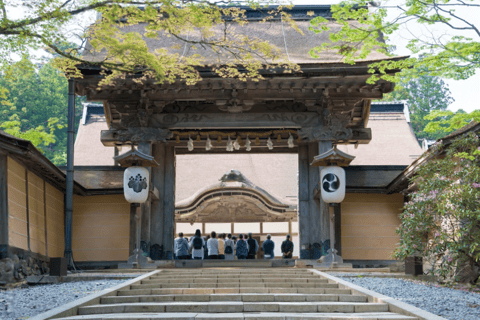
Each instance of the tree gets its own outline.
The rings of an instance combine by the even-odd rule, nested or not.
[[[172,37],[199,48],[207,48],[215,54],[223,57],[223,63],[212,67],[218,74],[226,77],[249,78],[260,79],[259,69],[273,65],[283,67],[288,71],[298,67],[289,62],[278,49],[260,38],[245,35],[223,22],[228,19],[242,26],[248,22],[242,8],[230,6],[221,6],[214,1],[202,0],[188,0],[184,1],[168,0],[44,0],[28,1],[0,0],[0,38],[2,42],[0,49],[0,63],[4,66],[12,63],[12,53],[21,56],[29,55],[33,49],[47,48],[61,57],[55,64],[70,76],[81,76],[76,65],[98,66],[109,70],[104,83],[128,73],[142,73],[144,77],[153,78],[160,82],[184,79],[189,83],[197,81],[200,77],[195,67],[203,64],[204,60],[200,54],[184,56],[165,49],[149,50],[147,40],[163,37]],[[82,15],[100,12],[101,16],[92,26],[83,26],[86,30],[79,31],[72,26],[79,21]],[[282,10],[280,5],[276,10],[265,11],[265,20],[280,15],[295,28],[294,23]],[[87,38],[91,46],[90,51],[98,53],[95,58],[86,58],[80,53]],[[66,45],[73,34],[83,40],[79,48],[72,48]],[[144,35],[128,28],[143,23],[146,25]],[[13,9],[25,12],[24,17],[17,19],[11,18]],[[220,4],[229,4],[229,1],[219,1]],[[252,0],[248,4],[259,7]]]
[[[413,21],[422,26],[425,31],[422,35],[416,36],[408,30],[405,32],[407,37],[411,34],[407,47],[417,56],[401,60],[387,60],[370,64],[371,69],[380,71],[381,75],[372,75],[370,82],[374,82],[380,78],[393,81],[398,80],[400,76],[405,76],[405,73],[394,76],[390,75],[387,71],[399,68],[405,70],[412,68],[416,70],[421,70],[421,74],[426,74],[456,79],[465,79],[473,75],[480,66],[480,28],[476,18],[470,22],[458,9],[480,10],[480,0],[445,0],[441,1],[421,0],[412,0],[402,3],[384,1],[380,7],[377,2],[363,0],[347,0],[332,6],[333,20],[342,27],[338,32],[330,34],[331,43],[326,43],[311,50],[311,54],[316,57],[321,50],[333,50],[344,56],[345,62],[354,64],[356,60],[365,58],[374,50],[388,54],[394,49],[388,42],[389,37],[402,26]],[[328,20],[322,17],[315,17],[311,22],[311,30],[319,33],[331,30],[331,25]],[[396,10],[394,16],[387,14],[387,9]],[[437,32],[441,28],[445,29]]]
[[[400,217],[402,222],[397,232],[400,236],[400,245],[395,252],[395,257],[403,260],[408,256],[419,255],[430,261],[431,267],[430,272],[441,277],[457,276],[456,280],[477,282],[480,272],[480,210],[478,205],[480,197],[480,162],[479,139],[477,135],[473,134],[455,140],[449,147],[438,143],[432,153],[446,155],[429,161],[418,169],[417,174],[412,180],[416,185],[418,190],[409,195],[409,201],[405,204],[403,212]]]
[[[455,113],[446,109],[445,111],[433,111],[424,118],[430,121],[425,128],[425,132],[431,133],[432,132],[438,132],[444,135],[461,128],[467,125],[472,121],[476,122],[480,122],[480,110],[475,110],[470,113],[466,113],[464,110],[459,110]]]
[[[63,165],[66,161],[66,128],[67,118],[66,114],[68,93],[68,82],[63,74],[49,63],[36,65],[26,58],[6,68],[0,76],[0,88],[3,93],[0,97],[0,127],[8,133],[31,141],[37,147],[56,165]],[[77,102],[76,123],[80,120],[82,110],[81,103],[84,99],[78,98]]]
[[[424,118],[433,111],[443,111],[455,100],[450,96],[450,91],[447,85],[441,78],[428,75],[420,75],[417,77],[408,77],[402,78],[396,86],[394,91],[386,95],[383,101],[393,101],[406,100],[409,108],[411,124],[417,138],[438,139],[444,135],[444,131],[434,132],[427,132],[423,130],[431,120]]]

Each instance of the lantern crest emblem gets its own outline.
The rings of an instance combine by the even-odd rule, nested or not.
[[[337,191],[340,187],[340,180],[338,176],[333,173],[329,173],[324,176],[322,181],[323,189],[327,192],[333,192]]]
[[[141,174],[137,174],[136,177],[130,176],[129,180],[128,185],[129,188],[133,189],[134,192],[139,193],[143,190],[148,188],[148,184],[146,180],[146,177],[142,177]]]

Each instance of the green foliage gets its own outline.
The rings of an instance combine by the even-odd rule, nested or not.
[[[425,128],[432,119],[424,118],[434,111],[445,111],[449,104],[455,100],[450,96],[450,91],[447,85],[441,78],[428,75],[419,75],[418,77],[410,76],[403,78],[397,84],[394,91],[386,95],[382,101],[396,101],[405,100],[409,108],[411,124],[417,138],[424,138],[436,140],[444,136],[446,134],[442,131],[425,132]]]
[[[8,133],[21,138],[29,140],[37,147],[56,165],[62,165],[66,163],[66,132],[67,114],[68,82],[64,75],[49,63],[37,66],[28,60],[24,59],[7,68],[0,78],[0,116],[0,127]],[[76,115],[75,124],[79,123],[82,110],[81,103],[82,99],[77,98]]]
[[[454,141],[450,146],[436,145],[435,149],[439,152],[445,151],[445,156],[429,161],[420,167],[415,178],[412,178],[419,190],[410,195],[410,200],[405,204],[401,219],[401,225],[397,231],[401,238],[400,245],[395,252],[395,257],[402,260],[411,255],[421,255],[432,263],[431,273],[444,277],[451,275],[460,266],[480,267],[480,208],[478,204],[480,197],[480,162],[479,139],[474,133]]]
[[[121,78],[128,74],[143,74],[135,81],[141,81],[147,78],[154,79],[160,82],[184,79],[188,84],[200,80],[196,67],[206,64],[204,54],[218,58],[220,63],[211,66],[220,76],[227,77],[262,79],[259,70],[270,67],[281,67],[287,72],[298,69],[297,65],[290,63],[281,50],[267,41],[253,35],[247,35],[233,25],[224,23],[228,19],[241,26],[248,23],[242,8],[224,5],[231,3],[202,0],[177,1],[173,0],[39,0],[28,2],[0,0],[0,9],[11,9],[15,6],[26,13],[24,18],[18,19],[11,18],[8,14],[8,10],[0,10],[0,38],[2,42],[0,49],[0,69],[12,63],[12,53],[24,56],[36,49],[47,49],[58,56],[54,64],[72,78],[81,76],[76,66],[80,64],[100,67],[110,70],[101,84],[107,84],[117,78]],[[99,19],[83,33],[77,35],[84,40],[89,39],[89,46],[82,56],[79,52],[84,48],[73,48],[68,45],[74,24],[82,19],[81,14],[102,14]],[[181,45],[154,50],[149,49],[147,42],[158,41],[159,37],[176,39]],[[280,15],[290,25],[299,31],[288,15],[281,11],[282,5],[274,10],[265,10],[265,21]],[[189,44],[194,54],[181,55],[183,44]],[[254,1],[245,1],[244,5],[262,7]],[[142,27],[146,32],[140,35]],[[275,3],[271,0],[266,3]]]
[[[335,29],[330,35],[331,42],[323,44],[311,50],[311,55],[317,58],[319,51],[330,50],[343,55],[345,62],[354,64],[357,60],[366,58],[374,50],[388,55],[394,48],[388,44],[388,38],[404,24],[410,21],[415,21],[427,29],[426,36],[416,38],[413,34],[409,41],[407,47],[416,57],[411,57],[399,60],[393,59],[377,62],[370,65],[370,71],[372,75],[368,82],[374,82],[381,78],[391,81],[398,81],[400,76],[404,76],[408,73],[392,75],[390,70],[414,68],[416,70],[422,70],[420,74],[426,74],[456,79],[466,79],[473,75],[480,66],[480,33],[479,28],[475,26],[476,21],[468,21],[454,10],[459,7],[470,8],[476,8],[480,6],[477,0],[465,1],[452,0],[436,1],[421,1],[415,0],[407,1],[403,4],[393,3],[389,8],[394,8],[400,13],[390,20],[385,7],[389,5],[388,1],[383,1],[382,6],[376,10],[369,10],[368,6],[371,1],[363,0],[347,0],[332,6],[333,22],[321,17],[317,17],[311,21],[311,30],[320,33]],[[453,31],[462,32],[463,35],[449,36],[448,31],[439,35],[435,34],[439,26],[445,27]]]
[[[466,113],[465,111],[461,110],[454,112],[447,110],[443,111],[433,111],[424,118],[430,121],[426,127],[424,132],[440,132],[444,135],[453,131],[461,128],[470,123],[471,121],[480,122],[480,110],[475,110],[470,113]]]

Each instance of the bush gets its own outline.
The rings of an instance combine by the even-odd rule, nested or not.
[[[470,134],[454,141],[447,147],[439,143],[433,147],[438,156],[420,167],[416,175],[411,182],[415,183],[417,190],[410,195],[401,215],[401,225],[396,231],[401,236],[400,244],[394,254],[397,259],[404,259],[408,256],[421,256],[432,264],[429,273],[446,278],[454,275],[457,281],[477,282],[479,276],[480,260],[480,165],[479,138],[474,134]]]

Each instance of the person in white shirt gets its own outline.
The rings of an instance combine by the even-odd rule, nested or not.
[[[192,252],[192,259],[204,259],[204,252],[205,242],[203,238],[201,237],[201,233],[199,229],[197,229],[195,233],[195,235],[190,241],[190,242],[189,246]]]
[[[218,259],[219,249],[219,243],[217,238],[215,237],[217,236],[215,231],[212,231],[211,234],[211,238],[207,241],[208,257],[210,259]]]

